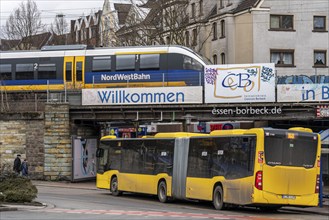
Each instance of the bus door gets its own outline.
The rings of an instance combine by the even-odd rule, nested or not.
[[[67,89],[74,89],[74,88],[78,89],[83,88],[84,78],[84,69],[85,57],[81,56],[83,57],[66,56],[64,59],[64,80],[66,84]]]

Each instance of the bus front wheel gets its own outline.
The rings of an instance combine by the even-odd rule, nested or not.
[[[118,180],[116,176],[112,178],[111,181],[110,190],[112,194],[112,195],[117,196],[121,195],[121,193],[118,189]]]
[[[213,197],[213,204],[215,208],[215,209],[219,210],[223,210],[225,207],[225,205],[223,201],[223,190],[221,186],[216,186],[215,190],[214,188]]]
[[[158,198],[160,202],[165,203],[168,201],[167,193],[167,189],[166,184],[164,181],[161,181],[158,186]]]

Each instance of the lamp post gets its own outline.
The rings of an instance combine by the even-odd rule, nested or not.
[[[181,118],[185,119],[184,124],[184,131],[187,132],[189,131],[188,126],[189,125],[191,124],[193,118],[195,118],[195,116],[192,116],[191,114],[187,114]]]

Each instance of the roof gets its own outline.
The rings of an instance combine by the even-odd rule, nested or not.
[[[121,25],[125,24],[125,22],[131,7],[131,4],[116,4],[115,2],[114,7],[116,11],[117,9],[118,15],[118,19],[119,21],[118,20],[119,25]]]
[[[0,39],[0,50],[11,50],[11,49],[16,47],[19,44],[20,40],[14,40]]]
[[[259,0],[245,0],[241,2],[233,11],[233,13],[235,13],[243,11],[253,7],[257,5],[256,2],[257,4]]]
[[[20,41],[20,44],[28,43],[32,43],[32,47],[40,49],[43,46],[47,44],[47,43],[50,39],[52,35],[50,32],[46,32],[44,33],[38,34],[31,36],[32,39],[30,41],[30,37],[25,37]]]

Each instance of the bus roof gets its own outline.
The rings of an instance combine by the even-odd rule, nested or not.
[[[104,136],[100,139],[102,140],[105,140],[116,139],[116,136],[114,135],[106,135],[108,136]]]
[[[199,133],[183,132],[168,132],[166,133],[158,133],[153,137],[158,138],[173,138],[186,137],[203,136],[210,136],[207,134]]]

